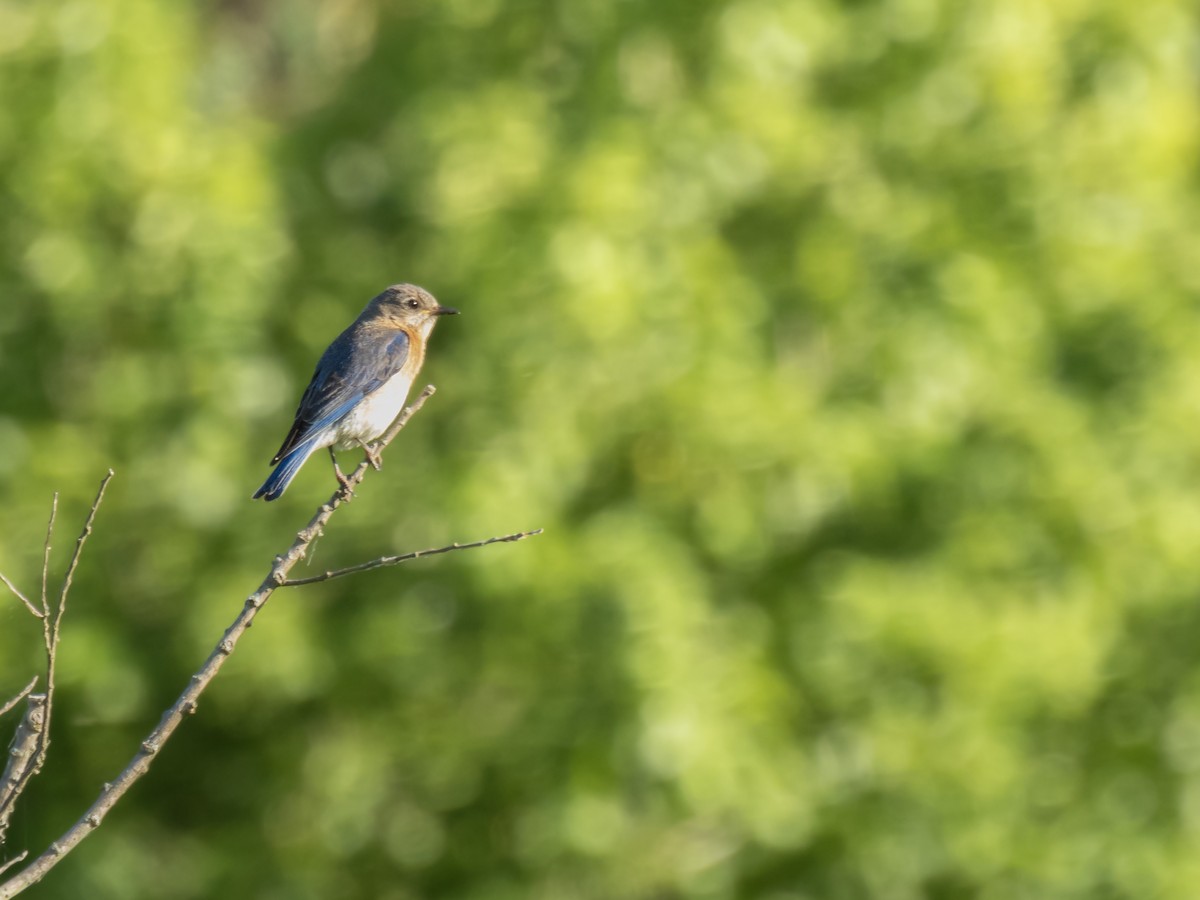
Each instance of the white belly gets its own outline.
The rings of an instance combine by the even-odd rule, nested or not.
[[[336,435],[334,442],[335,449],[349,449],[374,440],[383,434],[401,412],[412,383],[412,376],[400,371],[380,388],[366,397],[335,425]]]

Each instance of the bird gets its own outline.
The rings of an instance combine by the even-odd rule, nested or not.
[[[272,501],[282,495],[307,459],[317,450],[328,447],[337,480],[345,487],[349,482],[338,466],[334,451],[362,447],[368,460],[378,471],[381,462],[371,443],[383,434],[398,416],[424,360],[426,345],[435,324],[441,316],[459,314],[457,309],[441,305],[429,292],[413,284],[390,285],[366,305],[359,317],[326,348],[301,399],[291,428],[271,463],[276,468],[252,497]]]

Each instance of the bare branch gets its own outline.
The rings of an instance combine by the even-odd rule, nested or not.
[[[32,777],[39,771],[44,760],[44,744],[48,694],[27,694],[28,700],[26,712],[14,736],[0,789],[0,845],[2,845],[7,827],[19,798]],[[47,588],[52,536],[57,513],[58,497],[57,491],[53,496],[44,545],[39,617],[42,621],[47,657],[47,677],[52,680],[53,668],[53,656],[49,642],[50,628],[50,613]]]
[[[461,550],[471,549],[502,542],[514,542],[544,533],[541,528],[530,531],[520,532],[467,543],[456,543],[438,548],[421,550],[395,556],[387,556],[353,566],[325,572],[319,575],[298,579],[288,579],[282,583],[280,587],[291,587],[321,582],[378,568],[391,566],[419,558]]]
[[[18,800],[32,778],[38,774],[44,765],[50,741],[50,728],[53,708],[57,655],[62,620],[66,607],[68,595],[84,544],[91,533],[96,514],[108,484],[114,473],[110,468],[102,481],[75,547],[62,585],[52,610],[48,592],[48,579],[51,542],[58,504],[58,493],[54,495],[44,548],[42,588],[41,593],[43,637],[46,662],[46,690],[44,694],[29,694],[26,713],[14,737],[0,790],[0,844],[4,843],[4,836]]]
[[[85,542],[92,532],[94,520],[108,485],[115,474],[110,467],[101,483],[76,544],[54,607],[53,616],[45,598],[46,588],[43,580],[43,605],[45,613],[43,620],[43,634],[46,656],[46,701],[45,724],[34,772],[40,771],[50,740],[50,729],[55,691],[55,675],[61,623],[67,604],[67,599]],[[48,532],[46,557],[49,557],[49,536]],[[54,500],[57,508],[57,493]]]
[[[24,604],[31,614],[41,619],[42,614],[32,602],[2,573],[0,573],[0,583],[2,583]]]
[[[259,611],[278,587],[288,583],[288,573],[305,556],[336,510],[353,496],[353,488],[361,482],[369,462],[365,459],[346,480],[317,511],[286,552],[276,558],[262,583],[244,602],[242,609],[178,698],[164,713],[159,723],[142,743],[134,756],[113,782],[104,785],[100,795],[73,826],[21,872],[0,886],[0,900],[8,900],[37,882],[67,854],[100,825],[106,815],[135,782],[146,774],[153,760],[186,717],[196,712],[198,699],[236,648],[238,641],[253,622]],[[430,384],[394,422],[372,451],[377,454],[385,448],[435,391]],[[502,540],[517,540],[519,536],[508,536],[461,547],[477,546]],[[456,549],[452,547],[431,551],[419,551],[419,555]],[[91,516],[85,531],[90,528]]]
[[[37,683],[38,677],[35,675],[22,691],[4,704],[0,709],[0,717],[6,714],[14,708],[27,696],[33,691]]]
[[[17,801],[32,777],[37,774],[44,759],[45,729],[47,722],[47,696],[43,694],[30,694],[28,698],[26,712],[9,747],[8,758],[0,785],[0,845],[2,845]]]

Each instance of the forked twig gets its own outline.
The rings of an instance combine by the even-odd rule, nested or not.
[[[46,689],[42,694],[31,694],[37,678],[15,699],[5,706],[3,712],[8,712],[23,696],[28,698],[26,712],[11,744],[0,787],[0,845],[2,845],[17,802],[33,777],[39,773],[44,765],[50,741],[50,727],[54,701],[56,666],[61,624],[74,574],[108,484],[114,473],[110,468],[102,481],[78,539],[62,585],[52,608],[48,586],[51,545],[58,504],[58,493],[54,494],[44,544],[42,580],[40,596],[41,610],[32,610],[42,622],[46,667],[45,671]],[[4,579],[11,589],[31,608],[31,603]]]

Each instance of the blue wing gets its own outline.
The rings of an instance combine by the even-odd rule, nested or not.
[[[388,330],[385,334],[352,327],[332,342],[319,361],[311,381],[301,399],[292,428],[272,461],[273,466],[311,435],[319,432],[335,423],[349,412],[366,396],[382,386],[403,367],[409,356],[410,340],[406,332]]]

